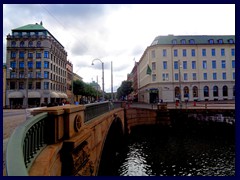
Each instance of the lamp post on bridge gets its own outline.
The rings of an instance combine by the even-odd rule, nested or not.
[[[102,85],[103,91],[102,89],[103,102],[104,100],[104,61],[103,63],[100,59],[96,58],[97,59],[93,59],[92,64],[93,65],[95,64],[93,62],[97,60],[101,62],[102,64]]]

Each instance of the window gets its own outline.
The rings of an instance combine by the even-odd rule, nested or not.
[[[41,53],[36,53],[36,58],[41,58]]]
[[[235,60],[232,60],[232,68],[235,68]]]
[[[192,57],[195,57],[195,49],[192,49],[191,52]]]
[[[156,63],[154,62],[152,62],[152,70],[156,70]]]
[[[152,74],[152,81],[156,81],[156,74]]]
[[[165,49],[163,49],[163,56],[166,57],[167,55],[167,50]]]
[[[207,69],[207,61],[203,61],[202,64],[203,69]]]
[[[224,60],[221,61],[222,69],[225,69],[226,67],[226,61]]]
[[[38,36],[40,34],[37,32],[35,32],[35,35]]]
[[[218,97],[218,86],[214,86],[213,89],[213,95],[214,97]]]
[[[234,41],[233,39],[229,39],[228,41],[231,45],[232,43],[233,45]]]
[[[186,44],[186,40],[184,39],[182,39],[181,42],[181,44]]]
[[[16,52],[12,52],[11,50],[11,58],[16,58]]]
[[[235,49],[231,49],[231,55],[234,56],[235,56]]]
[[[192,76],[193,80],[197,80],[197,77],[196,73],[192,73]]]
[[[29,78],[33,78],[33,72],[28,72],[28,76]]]
[[[218,42],[219,44],[223,44],[223,40],[221,39],[219,39]]]
[[[232,79],[235,80],[235,72],[233,72],[232,75]]]
[[[209,87],[207,86],[205,86],[203,90],[204,92],[204,97],[209,97]]]
[[[45,79],[49,79],[49,72],[45,71],[44,71],[44,77]]]
[[[233,96],[235,96],[235,84],[233,87]]]
[[[177,44],[177,40],[175,38],[173,41],[172,39],[172,44]]]
[[[20,61],[19,64],[19,68],[24,68],[24,61]]]
[[[19,89],[24,89],[24,82],[19,82]]]
[[[216,69],[216,60],[213,60],[212,63],[212,69]]]
[[[178,52],[176,48],[174,51],[174,57],[177,57],[178,56]]]
[[[168,73],[163,73],[162,76],[163,81],[168,81],[169,78]]]
[[[214,40],[212,39],[210,39],[209,42],[209,44],[214,44]]]
[[[175,87],[175,98],[180,98],[180,88],[179,87]]]
[[[192,69],[196,69],[196,61],[192,61]]]
[[[15,89],[16,87],[16,83],[14,82],[10,82],[10,89]]]
[[[174,61],[174,69],[178,69],[178,61]]]
[[[38,71],[36,73],[36,78],[41,78],[41,73],[42,72]]]
[[[45,61],[44,62],[44,67],[45,69],[49,69],[49,62]],[[152,66],[152,69],[153,70],[156,70],[154,69],[153,68]]]
[[[41,89],[41,82],[36,82],[36,89]]]
[[[179,75],[180,74],[176,73],[174,75],[175,80],[178,81],[179,79]]]
[[[225,56],[225,49],[221,49],[221,56]]]
[[[41,61],[37,61],[36,64],[36,68],[40,69],[41,67]]]
[[[183,49],[182,54],[183,52],[183,57],[186,57],[187,56],[187,52],[186,49]]]
[[[47,89],[49,89],[49,82],[44,82],[44,87],[45,91]]]
[[[10,63],[10,67],[14,69],[16,68],[16,62],[15,61],[11,61]]]
[[[217,80],[217,73],[215,73],[217,72],[213,73],[213,80]]]
[[[41,42],[39,40],[36,45],[37,47],[41,47]]]
[[[198,89],[195,85],[193,88],[193,97],[198,97]]]
[[[24,58],[24,51],[20,51],[19,54],[19,58]]]
[[[194,39],[190,39],[189,42],[191,44],[195,44],[195,43]]]
[[[24,78],[24,71],[20,71],[19,74],[19,78]]]
[[[10,78],[16,78],[17,76],[16,77],[16,72],[12,72],[11,70],[10,74]]]
[[[155,50],[152,50],[151,52],[152,58],[155,58]]]
[[[186,85],[184,88],[184,96],[185,98],[189,98],[189,89]]]
[[[228,96],[228,87],[226,85],[222,87],[224,88],[222,89],[223,91],[223,96]]]
[[[28,63],[28,68],[33,68],[33,63],[34,62],[30,61]]]
[[[184,73],[184,80],[187,81],[188,79],[188,74],[186,73]]]
[[[183,69],[187,69],[187,61],[183,61]]]
[[[226,72],[223,72],[222,75],[222,79],[225,80],[227,79],[226,74]]]
[[[33,43],[34,42],[30,41],[29,40],[28,47],[33,47]]]
[[[207,73],[203,73],[203,79],[206,80],[207,80]]]
[[[44,58],[49,58],[49,52],[48,51],[44,51]]]
[[[11,47],[16,47],[16,42],[14,41],[11,42]]]
[[[163,69],[167,69],[167,61],[163,61]]]
[[[24,42],[22,40],[20,43],[20,47],[24,47]]]
[[[215,49],[212,49],[211,52],[212,52],[212,56],[215,56]]]
[[[33,53],[29,52],[28,54],[28,58],[33,58]]]
[[[206,56],[206,49],[202,49],[202,56]]]

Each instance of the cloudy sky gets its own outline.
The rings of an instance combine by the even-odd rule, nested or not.
[[[10,30],[29,24],[33,24],[43,22],[43,26],[54,35],[65,48],[68,54],[68,59],[73,63],[74,69],[73,71],[82,77],[84,82],[97,81],[98,76],[98,83],[102,86],[102,71],[100,61],[95,61],[95,65],[91,67],[92,59],[99,58],[104,62],[105,86],[105,92],[111,92],[111,60],[113,64],[113,80],[114,92],[121,84],[121,82],[127,78],[127,74],[130,73],[134,65],[134,61],[139,61],[144,51],[152,42],[156,36],[172,34],[177,35],[235,35],[235,4],[223,4],[219,5],[215,4],[195,4],[191,5],[183,4],[174,5],[160,4],[141,4],[90,4],[86,5],[82,4],[20,4],[16,5],[12,4],[3,4],[3,62],[6,62],[6,35],[12,32]]]

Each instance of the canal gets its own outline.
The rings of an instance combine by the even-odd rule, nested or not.
[[[107,146],[104,150],[98,174],[100,176],[235,176],[235,126],[224,123],[207,123],[194,125],[194,123],[186,127],[178,126],[170,127],[148,126],[136,126],[127,137],[125,137],[124,143],[119,146],[120,142],[107,142]]]

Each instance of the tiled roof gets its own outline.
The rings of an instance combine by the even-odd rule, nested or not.
[[[169,35],[167,36],[157,36],[154,40],[151,45],[162,44],[163,45],[169,44],[173,44],[173,40],[176,40],[176,44],[182,44],[181,40],[186,40],[186,44],[191,44],[190,41],[190,40],[194,40],[194,44],[209,44],[209,40],[212,39],[214,42],[214,44],[218,44],[218,40],[221,39],[223,40],[223,43],[229,43],[230,38],[231,39],[235,42],[235,35],[197,35],[179,36]]]

